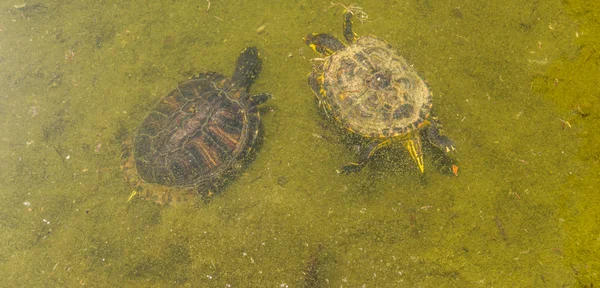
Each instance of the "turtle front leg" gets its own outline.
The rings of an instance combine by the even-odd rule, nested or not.
[[[362,152],[359,156],[358,160],[355,162],[351,162],[344,166],[339,170],[336,171],[339,173],[343,173],[347,175],[352,173],[359,172],[364,166],[371,158],[375,151],[390,144],[390,140],[381,141],[377,140],[373,140]]]
[[[349,43],[353,43],[355,42],[357,38],[357,34],[353,32],[353,21],[352,21],[354,14],[352,11],[348,10],[344,13],[344,18],[343,31],[344,37],[347,41]]]
[[[322,89],[318,79],[314,71],[309,74],[308,79],[308,83],[310,87],[318,101],[318,104],[319,108],[322,108],[324,113],[327,118],[329,118],[329,107],[326,102],[326,101],[323,100],[324,95],[322,93]]]
[[[432,116],[429,120],[432,124],[427,128],[426,133],[428,141],[443,152],[446,153],[445,154],[455,150],[455,145],[453,141],[448,137],[444,133],[441,125],[437,117]]]
[[[344,36],[348,43],[354,43],[357,39],[357,34],[353,32],[353,17],[357,17],[361,23],[368,19],[368,15],[364,12],[362,8],[354,4],[347,6],[339,3],[335,3],[334,6],[337,5],[341,6],[345,9],[344,16],[344,23],[343,28],[344,32]]]
[[[253,95],[250,96],[250,105],[248,106],[252,107],[257,106],[263,103],[272,98],[272,95],[269,93],[265,93],[267,92]]]

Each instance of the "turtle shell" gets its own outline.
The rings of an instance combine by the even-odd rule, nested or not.
[[[392,137],[405,135],[416,129],[420,128],[425,119],[429,116],[432,104],[432,98],[428,87],[403,57],[399,56],[391,46],[378,38],[371,36],[359,37],[356,42],[326,58],[322,68],[322,84],[324,100],[336,119],[345,125],[347,129],[367,137]]]
[[[133,138],[126,142],[123,167],[127,180],[140,192],[160,203],[176,202],[202,194],[210,193],[223,184],[226,174],[240,169],[240,161],[247,153],[255,141],[258,130],[259,115],[256,107],[250,107],[238,99],[247,99],[246,90],[235,85],[226,77],[217,73],[209,72],[181,83],[175,89],[157,103],[139,127]]]

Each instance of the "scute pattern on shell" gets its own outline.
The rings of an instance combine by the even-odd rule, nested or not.
[[[399,56],[387,43],[373,36],[365,36],[360,38],[353,44],[327,58],[323,64],[323,76],[322,83],[324,99],[330,107],[335,117],[348,129],[367,137],[392,137],[405,134],[419,128],[419,126],[429,115],[432,103],[432,98],[428,87],[403,57]]]
[[[247,130],[257,129],[248,125],[248,110],[232,97],[227,97],[227,93],[246,93],[238,89],[230,91],[231,81],[218,73],[209,73],[182,83],[156,105],[139,128],[135,136],[133,154],[138,175],[146,182],[163,185],[189,187],[212,182],[222,174],[223,170],[231,169],[240,154],[248,149],[247,141],[252,141],[253,134]]]

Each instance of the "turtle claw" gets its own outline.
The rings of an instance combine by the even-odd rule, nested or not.
[[[450,152],[455,150],[455,145],[453,141],[448,137],[444,133],[438,120],[433,116],[431,120],[432,124],[428,129],[427,134],[428,141],[446,154]]]
[[[453,141],[449,138],[445,136],[441,136],[437,138],[434,144],[441,150],[445,153],[448,153],[455,150],[455,145]]]
[[[350,163],[346,165],[342,167],[341,166],[341,170],[337,170],[338,174],[342,174],[342,173],[347,175],[358,172],[362,169],[362,165],[361,165],[358,163]]]

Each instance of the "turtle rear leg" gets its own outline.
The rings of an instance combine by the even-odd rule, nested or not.
[[[422,145],[421,138],[418,132],[417,134],[410,138],[403,141],[403,144],[408,151],[414,161],[417,165],[419,169],[422,174],[424,173],[424,163],[422,149]]]
[[[341,169],[336,172],[343,173],[347,175],[352,173],[359,172],[364,166],[371,158],[375,151],[390,144],[390,140],[380,141],[374,140],[369,144],[367,148],[363,150],[359,157],[357,161],[349,163],[341,168]]]
[[[426,132],[428,141],[443,152],[447,153],[455,150],[455,145],[453,141],[448,137],[444,133],[441,125],[436,117],[430,117],[431,125],[428,127]]]

